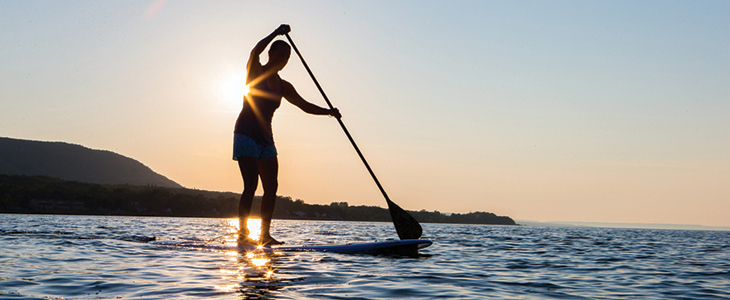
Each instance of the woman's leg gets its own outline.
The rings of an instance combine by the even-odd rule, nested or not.
[[[261,217],[262,221],[261,226],[261,242],[264,244],[283,244],[270,236],[270,227],[276,200],[276,195],[278,187],[278,161],[277,156],[268,158],[260,159],[258,161],[258,168],[264,190],[261,207]]]
[[[256,190],[258,185],[258,165],[257,158],[251,157],[240,157],[238,160],[239,167],[244,183],[244,189],[239,202],[238,212],[240,229],[241,233],[239,238],[246,238],[250,233],[247,227],[247,221],[249,217],[254,196]]]

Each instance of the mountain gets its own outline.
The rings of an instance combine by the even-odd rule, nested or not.
[[[152,170],[138,161],[110,151],[90,149],[82,146],[61,142],[53,142],[33,141],[0,137],[0,174],[38,176],[45,176],[74,181],[103,184],[151,185],[155,186],[181,188],[181,185]]]

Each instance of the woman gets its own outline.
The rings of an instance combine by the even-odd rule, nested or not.
[[[282,79],[278,73],[287,63],[291,53],[291,48],[286,42],[278,40],[272,44],[268,52],[268,62],[264,65],[260,64],[259,57],[270,43],[279,35],[284,35],[290,31],[290,26],[283,24],[255,45],[248,59],[246,83],[249,87],[249,93],[245,95],[243,107],[236,122],[234,133],[234,150],[233,159],[238,161],[239,167],[244,183],[244,188],[239,204],[239,215],[240,229],[239,242],[246,244],[258,244],[249,238],[249,231],[246,224],[260,176],[264,191],[261,207],[261,244],[268,245],[283,244],[270,236],[270,226],[276,199],[278,184],[278,160],[272,132],[272,120],[275,110],[280,106],[282,97],[305,112],[316,115],[327,115],[341,118],[337,109],[326,109],[308,102],[301,97],[290,83]]]

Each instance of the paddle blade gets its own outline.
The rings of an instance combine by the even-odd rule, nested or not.
[[[414,239],[419,239],[422,234],[422,228],[420,224],[409,214],[395,203],[387,199],[386,198],[391,217],[393,222],[396,229],[398,235],[401,240]]]

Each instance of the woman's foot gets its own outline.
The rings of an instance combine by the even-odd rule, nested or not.
[[[239,238],[238,238],[237,242],[239,246],[256,246],[259,244],[258,241],[252,239],[247,236],[248,235],[239,234]]]
[[[277,245],[281,245],[285,243],[283,242],[278,241],[272,237],[268,236],[270,237],[262,237],[261,242],[264,245],[268,246]]]

